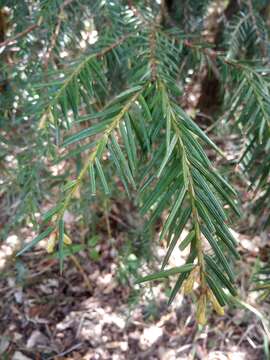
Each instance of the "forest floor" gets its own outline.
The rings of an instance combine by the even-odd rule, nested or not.
[[[189,360],[193,359],[212,360],[254,360],[267,359],[269,344],[259,316],[244,308],[237,307],[227,308],[225,315],[220,317],[210,312],[207,326],[199,329],[194,320],[195,308],[191,297],[184,297],[180,293],[171,307],[167,306],[168,283],[160,283],[151,288],[147,283],[135,297],[133,281],[129,280],[130,272],[119,277],[121,253],[116,249],[121,249],[125,228],[120,226],[114,240],[103,237],[96,249],[100,255],[96,260],[90,260],[87,251],[82,251],[65,259],[63,276],[59,276],[59,262],[40,247],[24,255],[21,259],[7,263],[0,276],[0,358],[4,360],[55,359],[113,360],[132,359]],[[260,311],[269,319],[269,305],[258,302],[258,293],[249,291],[252,286],[250,281],[262,240],[259,236],[249,237],[235,233],[239,241],[239,250],[242,256],[237,266],[239,292],[242,299]],[[16,236],[12,234],[1,248],[0,259],[2,254],[12,255],[11,245]],[[171,261],[179,263],[184,255],[176,250]],[[156,259],[164,257],[164,249],[161,245],[155,252]],[[122,223],[129,221],[122,212]]]

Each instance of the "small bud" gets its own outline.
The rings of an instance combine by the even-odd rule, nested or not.
[[[198,271],[198,267],[195,267],[191,272],[188,277],[184,283],[183,290],[184,294],[186,295],[192,292],[196,278],[197,273]]]
[[[72,244],[72,240],[71,239],[68,235],[64,234],[63,240],[66,245],[68,245]]]
[[[46,122],[48,117],[47,113],[44,113],[41,118],[38,126],[38,129],[44,129],[45,127]]]
[[[224,309],[219,303],[212,291],[209,288],[207,292],[207,297],[208,297],[212,305],[214,310],[215,310],[218,315],[223,316],[224,314]]]
[[[48,253],[52,253],[54,250],[56,242],[56,232],[54,231],[50,234],[47,244],[46,249]]]
[[[199,299],[197,307],[196,317],[197,323],[201,325],[205,325],[206,323],[206,295],[204,294],[202,294]]]
[[[49,110],[43,114],[40,120],[38,127],[38,129],[44,129],[46,126],[47,121],[48,121],[53,124],[54,122],[54,118],[52,113],[51,110]]]

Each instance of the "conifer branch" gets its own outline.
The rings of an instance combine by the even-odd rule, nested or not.
[[[58,214],[56,223],[62,218],[64,213],[69,205],[72,199],[74,194],[76,193],[89,169],[90,166],[93,165],[98,155],[101,157],[103,151],[107,145],[108,139],[114,130],[118,128],[120,122],[139,96],[141,92],[141,91],[135,93],[119,113],[112,121],[104,133],[97,142],[97,144],[93,150],[89,155],[86,160],[84,165],[73,185],[71,190],[65,198],[61,209]]]
[[[76,81],[79,75],[84,68],[89,63],[94,59],[100,59],[117,47],[121,45],[125,40],[134,35],[130,33],[131,34],[126,34],[121,37],[111,44],[99,51],[89,55],[74,69],[61,86],[50,102],[46,109],[42,114],[40,123],[39,128],[43,128],[47,119],[50,119],[51,109],[56,105],[57,105],[61,98],[64,96],[67,89],[74,81]]]

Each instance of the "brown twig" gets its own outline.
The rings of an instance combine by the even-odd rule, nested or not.
[[[58,19],[56,24],[55,29],[51,37],[50,41],[50,45],[45,55],[45,59],[44,64],[45,69],[47,69],[51,56],[52,52],[55,47],[57,39],[59,35],[61,27],[64,17],[64,11],[65,7],[69,5],[73,0],[65,0],[63,4],[61,5],[59,14]]]
[[[26,29],[18,33],[14,36],[10,38],[9,38],[4,41],[0,43],[0,48],[14,43],[15,42],[20,38],[26,35],[38,27],[39,27],[40,23],[34,24],[30,26]]]
[[[92,292],[92,287],[87,275],[78,260],[74,255],[71,255],[70,258],[82,276],[84,280],[86,286],[89,291]]]
[[[198,45],[194,44],[188,40],[184,40],[184,45],[189,48],[198,50],[209,56],[213,60],[217,58],[219,54],[217,51],[208,48],[204,48]]]
[[[106,224],[108,236],[109,239],[112,239],[112,232],[110,222],[108,208],[108,201],[109,200],[105,199],[104,210],[104,212]]]
[[[228,59],[224,57],[224,53],[219,51],[216,51],[212,49],[206,48],[204,48],[199,45],[194,44],[192,43],[188,40],[184,40],[184,45],[189,48],[200,51],[212,61],[212,64],[218,58],[222,60],[225,64],[241,69],[248,69],[245,67],[246,66],[229,59]]]

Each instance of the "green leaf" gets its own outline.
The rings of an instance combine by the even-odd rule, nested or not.
[[[234,275],[226,258],[217,241],[212,235],[206,227],[203,226],[201,227],[203,235],[205,236],[213,250],[214,250],[214,252],[224,269],[232,282],[234,282]]]
[[[169,304],[170,306],[174,299],[181,287],[185,279],[188,277],[189,273],[190,272],[185,272],[187,273],[181,273],[178,278],[172,290],[168,301],[168,306]],[[196,256],[194,252],[191,252],[187,260],[186,264],[192,264],[194,268],[193,262]]]
[[[132,160],[135,167],[136,169],[137,161],[137,153],[135,141],[130,120],[128,113],[125,118],[125,122],[127,134],[128,139],[130,146],[132,157],[133,160]]]
[[[110,119],[109,119],[104,120],[104,121],[94,125],[89,128],[84,129],[72,135],[65,139],[62,146],[65,147],[75,143],[91,136],[99,134],[100,132],[104,132],[109,124],[110,124],[112,120]]]
[[[122,138],[124,142],[125,148],[127,153],[129,164],[133,174],[134,174],[135,170],[135,166],[133,154],[129,140],[129,139],[124,123],[121,122],[120,125],[120,131]]]
[[[225,189],[222,186],[219,181],[215,180],[213,176],[213,174],[207,173],[206,172],[208,171],[204,170],[203,174],[205,177],[211,184],[216,190],[220,196],[221,197],[225,200],[227,204],[229,204],[234,211],[239,217],[241,214],[233,199],[229,196]],[[193,168],[192,172],[197,180],[199,185],[203,188],[209,187],[203,179],[202,174],[201,176],[200,172]]]
[[[89,166],[90,183],[91,189],[91,193],[94,197],[96,194],[96,187],[95,172],[93,164],[91,163]]]
[[[39,242],[45,238],[50,235],[50,234],[55,228],[51,226],[50,226],[43,232],[36,237],[29,243],[24,246],[16,255],[16,256],[20,256],[21,255],[32,248],[34,246],[39,243]]]
[[[199,215],[205,224],[209,231],[213,234],[217,231],[216,230],[215,226],[212,221],[207,210],[203,204],[202,202],[196,200],[196,207],[197,205]]]
[[[183,240],[179,246],[179,249],[182,251],[189,245],[194,238],[195,236],[195,230],[190,231],[187,235]]]
[[[148,106],[143,96],[141,94],[138,98],[139,101],[143,109],[148,121],[151,122],[152,120],[152,116]]]
[[[157,177],[161,177],[160,176],[162,172],[169,160],[176,144],[178,139],[177,135],[175,133],[174,137],[173,137],[166,154],[164,159],[157,174]]]
[[[227,217],[217,197],[212,191],[206,182],[200,174],[196,169],[192,169],[192,174],[196,184],[200,187],[203,192],[204,193],[200,192],[200,194],[203,194],[203,199],[207,199],[207,203],[210,204],[211,202],[211,208],[213,207],[219,215],[222,220],[226,221]]]
[[[65,118],[66,119],[68,119],[68,104],[67,97],[64,93],[63,97],[62,95],[59,100],[62,111]]]
[[[194,166],[198,169],[200,173],[204,175],[209,182],[218,190],[220,187],[219,181],[224,188],[224,190],[228,191],[228,192],[236,197],[236,193],[234,189],[219,175],[213,167],[205,167],[195,158],[189,155],[189,159]]]
[[[130,95],[132,95],[136,93],[137,91],[137,93],[143,88],[140,86],[135,86],[132,88],[130,88],[122,92],[114,98],[114,102],[118,102],[127,99],[125,98],[130,98]]]
[[[101,159],[104,151],[106,147],[108,140],[107,136],[105,136],[99,141],[96,154],[96,158]]]
[[[83,152],[87,150],[90,150],[96,147],[98,141],[91,141],[91,142],[84,145],[77,145],[77,147],[76,148],[71,150],[71,149],[64,155],[56,158],[53,163],[54,165],[59,163],[72,157],[77,157]]]
[[[147,213],[151,207],[155,204],[162,195],[166,193],[168,186],[172,186],[171,185],[175,177],[177,176],[178,170],[176,167],[170,167],[164,176],[160,178],[155,187],[154,190],[149,192],[148,196],[146,196],[143,200],[144,205],[141,209],[141,212],[143,215]],[[180,181],[179,177],[177,180]]]
[[[161,215],[169,201],[172,195],[174,194],[178,187],[178,184],[176,183],[164,194],[163,194],[158,203],[156,207],[148,221],[145,225],[145,230],[149,230],[150,227]]]
[[[76,180],[73,180],[69,181],[63,186],[62,191],[65,192],[68,190],[69,190],[76,185],[77,181]]]
[[[118,174],[119,178],[120,178],[123,185],[126,191],[129,198],[130,198],[130,194],[128,186],[126,179],[125,174],[123,171],[118,159],[115,153],[114,149],[111,144],[112,143],[108,143],[108,147],[110,152],[110,156],[116,167]]]
[[[178,105],[177,108],[176,112],[184,123],[188,129],[198,136],[205,142],[212,147],[219,153],[223,156],[225,155],[223,153],[207,135],[191,120],[184,110],[182,110]]]
[[[224,211],[219,211],[219,207],[217,206],[216,208],[216,202],[213,198],[209,199],[207,196],[201,189],[197,188],[196,189],[196,195],[198,199],[199,202],[200,200],[211,215],[215,221],[219,223],[219,224],[223,224],[227,219],[225,213],[224,215]]]
[[[167,115],[166,122],[166,147],[168,153],[170,146],[171,130],[171,118],[168,116]]]
[[[172,253],[176,245],[179,240],[179,238],[187,222],[190,215],[189,207],[182,212],[180,219],[177,223],[175,227],[176,229],[173,239],[169,242],[169,247],[165,256],[162,264],[161,269],[164,269],[167,264]]]
[[[140,115],[139,117],[139,121],[138,122],[135,118],[134,114],[129,113],[128,116],[130,120],[131,127],[135,135],[141,148],[145,153],[146,149],[148,153],[149,151],[150,146],[149,141],[148,134],[145,130],[144,132],[145,125],[143,119],[142,120]],[[142,130],[141,128],[142,126]]]
[[[193,269],[194,265],[192,264],[185,264],[185,265],[178,267],[170,268],[172,269],[160,271],[150,275],[148,275],[139,279],[138,278],[137,284],[142,283],[148,281],[158,280],[162,278],[181,273],[189,272]]]
[[[130,168],[124,155],[117,141],[116,140],[114,135],[111,135],[110,140],[111,138],[112,146],[114,149],[115,153],[117,156],[119,160],[119,164],[123,172],[126,176],[126,177],[129,181],[133,187],[135,189],[136,189],[136,185],[131,172]]]
[[[186,194],[186,189],[183,187],[179,193],[178,192],[177,198],[168,217],[167,218],[160,236],[160,239],[161,241],[169,229],[170,226],[174,220],[178,210],[180,207],[183,201]]]
[[[216,227],[216,231],[218,236],[228,248],[235,257],[236,259],[240,259],[240,256],[235,247],[236,245],[235,239],[233,237],[228,229],[224,226],[222,227],[217,225]],[[233,243],[232,241],[233,238]]]
[[[78,83],[76,78],[74,78],[66,89],[66,93],[75,118],[76,118],[78,113],[79,97],[79,92]]]
[[[217,282],[213,282],[215,281],[208,275],[207,274],[206,279],[207,283],[213,292],[217,300],[221,306],[225,306],[226,304],[226,296],[224,292],[220,286],[219,286]]]
[[[137,125],[139,122],[140,132],[142,135],[144,146],[146,146],[147,151],[150,152],[151,146],[150,147],[149,135],[146,127],[145,120],[140,114],[139,117],[137,119]],[[132,121],[133,121],[133,125],[136,125],[134,124],[135,120],[134,117],[131,117]]]
[[[197,137],[192,134],[190,130],[187,129],[183,126],[181,126],[181,129],[183,141],[186,147],[187,154],[188,153],[193,154],[193,156],[197,158],[203,166],[210,166],[211,164],[207,156],[198,141]]]
[[[79,75],[79,78],[83,86],[87,93],[88,97],[91,96],[93,96],[94,91],[93,90],[93,83],[92,79],[93,77],[90,69],[87,65],[81,72]]]
[[[204,255],[205,260],[207,264],[211,269],[213,272],[219,279],[224,286],[227,287],[227,288],[233,296],[236,296],[237,294],[236,290],[234,288],[231,283],[225,275],[223,274],[214,261],[210,256],[206,255]]]
[[[62,209],[63,205],[64,204],[60,203],[59,204],[53,207],[45,213],[42,216],[42,220],[45,222],[49,220]]]
[[[110,192],[105,176],[101,165],[99,160],[98,159],[97,157],[95,160],[96,167],[102,184],[104,189],[105,194],[109,194]]]
[[[83,115],[77,118],[76,124],[77,123],[83,122],[85,121],[94,120],[102,118],[113,119],[121,110],[121,105],[117,103],[118,104],[108,106],[108,107],[101,111],[95,112],[91,114]]]
[[[185,188],[188,189],[189,185],[189,168],[187,163],[187,159],[184,151],[183,150],[182,159],[182,163],[183,177]]]
[[[182,231],[187,223],[187,222],[190,217],[192,210],[190,206],[187,207],[183,209],[183,210],[177,219],[176,218],[175,226],[171,226],[170,231],[170,233],[173,233],[173,238],[171,239],[172,236],[168,236],[167,239],[167,246],[169,246],[171,242],[171,241],[175,241],[175,237],[177,239],[179,239],[180,235],[181,235]]]

